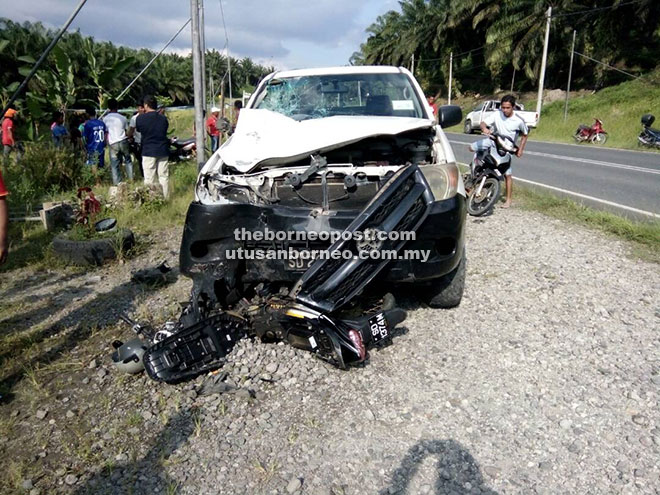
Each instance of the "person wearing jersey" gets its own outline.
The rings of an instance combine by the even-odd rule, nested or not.
[[[486,117],[480,124],[482,134],[487,136],[494,132],[502,136],[509,137],[515,144],[520,136],[521,137],[516,154],[518,158],[522,157],[525,146],[528,138],[529,130],[523,119],[514,113],[514,109],[516,101],[514,95],[504,95],[501,100],[499,111],[494,112]],[[506,193],[506,199],[502,207],[506,208],[510,207],[512,199],[512,168],[510,165],[508,169],[505,173]],[[495,146],[494,142],[489,137],[475,142],[470,145],[470,149],[474,152],[487,152],[490,147]]]
[[[88,120],[84,123],[82,135],[87,153],[87,165],[102,167],[104,166],[104,162],[105,148],[107,140],[107,128],[104,122],[96,118],[96,110],[91,108],[87,110]]]

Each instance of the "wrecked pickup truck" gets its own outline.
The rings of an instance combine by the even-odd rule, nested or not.
[[[465,276],[464,222],[466,213],[464,188],[454,155],[441,127],[454,125],[463,119],[459,106],[440,107],[437,123],[417,81],[407,69],[392,67],[341,67],[274,72],[262,80],[241,115],[234,135],[216,151],[201,170],[185,224],[180,254],[180,271],[193,279],[192,299],[175,328],[164,334],[144,354],[145,367],[154,380],[177,381],[217,366],[238,338],[247,333],[265,339],[280,339],[307,350],[341,368],[366,360],[368,348],[388,340],[394,326],[406,317],[388,293],[374,312],[357,307],[367,286],[386,292],[395,285],[410,284],[432,307],[453,307],[461,302]]]

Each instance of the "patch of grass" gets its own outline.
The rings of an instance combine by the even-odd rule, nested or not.
[[[192,414],[193,424],[194,425],[193,434],[195,437],[199,437],[201,434],[203,423],[203,417],[201,412],[199,409],[195,409]]]
[[[639,222],[627,219],[608,212],[599,211],[565,198],[560,198],[550,194],[541,192],[522,186],[516,186],[516,198],[524,208],[541,212],[555,218],[598,230],[630,242],[633,248],[633,254],[643,259],[660,264],[660,221]]]
[[[260,481],[265,484],[273,478],[279,469],[279,465],[274,461],[266,465],[265,465],[260,461],[256,461],[254,465],[259,477]]]
[[[532,139],[547,140],[574,143],[572,135],[579,124],[591,125],[594,117],[602,120],[604,128],[608,133],[607,147],[611,147],[650,151],[650,148],[640,148],[637,138],[641,130],[640,118],[644,113],[657,113],[660,108],[660,68],[639,79],[626,82],[618,85],[605,88],[593,94],[569,100],[568,118],[565,123],[563,118],[564,108],[564,101],[557,101],[544,106],[540,126],[533,132]]]

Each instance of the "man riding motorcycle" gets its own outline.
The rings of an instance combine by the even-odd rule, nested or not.
[[[523,119],[518,116],[514,113],[514,107],[517,99],[512,95],[506,95],[501,98],[500,110],[489,115],[480,124],[482,134],[488,136],[493,132],[512,139],[515,144],[519,135],[522,135],[516,156],[521,157],[528,138],[529,130]],[[475,142],[470,145],[470,149],[476,153],[486,153],[494,144],[490,138],[486,138]],[[511,169],[510,165],[505,174],[506,188],[506,200],[502,207],[506,208],[510,207],[512,198],[512,181]],[[492,132],[490,127],[494,127]]]

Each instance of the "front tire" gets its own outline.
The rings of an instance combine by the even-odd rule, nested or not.
[[[595,144],[601,145],[605,144],[608,138],[607,134],[601,133],[596,133],[592,139],[592,142]]]
[[[461,302],[464,291],[466,271],[466,254],[464,250],[458,266],[451,272],[445,275],[432,283],[429,293],[428,300],[429,306],[433,308],[452,308],[458,306]]]
[[[467,134],[473,134],[471,122],[470,120],[466,120],[464,127],[464,133]]]
[[[476,183],[468,196],[467,209],[468,213],[473,216],[481,216],[488,212],[495,204],[499,196],[500,188],[500,181],[493,177],[488,177],[484,183],[480,193],[477,195],[478,184]]]

